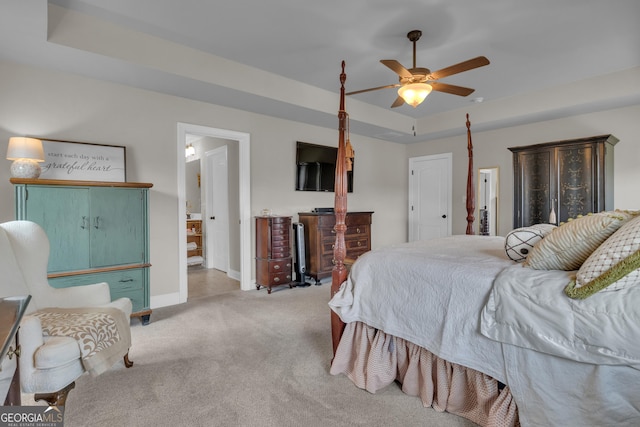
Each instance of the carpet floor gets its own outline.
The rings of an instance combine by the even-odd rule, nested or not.
[[[128,370],[121,362],[99,377],[81,376],[69,395],[65,411],[65,427],[86,426],[307,426],[420,426],[467,427],[476,425],[460,417],[424,408],[418,397],[406,396],[395,383],[375,394],[356,388],[345,376],[330,376],[331,345],[328,301],[329,284],[319,286],[274,288],[269,296],[265,290],[244,292],[233,286],[226,286],[218,291],[199,293],[185,304],[154,309],[149,326],[142,326],[136,318],[132,320],[132,347],[129,354],[135,365]],[[30,404],[26,394],[24,404]]]

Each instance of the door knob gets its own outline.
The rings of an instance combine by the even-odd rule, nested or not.
[[[443,213],[442,218],[446,218],[447,216],[448,215],[444,214]]]

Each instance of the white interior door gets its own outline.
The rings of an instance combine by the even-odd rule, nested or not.
[[[227,273],[229,267],[229,219],[228,184],[227,147],[223,146],[205,153],[206,183],[205,195],[206,199],[205,226],[205,236],[206,244],[205,255],[207,268],[214,268]]]
[[[451,208],[452,153],[446,153],[438,155],[417,157],[409,159],[409,241],[423,240],[451,235],[451,220],[450,216]]]

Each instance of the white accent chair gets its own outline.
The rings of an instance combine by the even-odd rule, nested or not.
[[[0,297],[32,295],[32,298],[19,330],[18,337],[21,350],[19,362],[21,389],[23,393],[35,393],[35,400],[46,400],[50,405],[64,406],[69,391],[74,388],[76,379],[85,372],[81,359],[81,352],[78,343],[74,338],[65,336],[43,336],[40,318],[28,314],[46,308],[110,307],[121,309],[129,320],[132,310],[132,302],[127,298],[121,298],[112,302],[108,283],[102,283],[58,289],[50,286],[47,279],[47,267],[50,248],[48,239],[43,229],[37,224],[27,221],[13,221],[0,224]],[[132,366],[127,353],[122,355],[126,367]]]

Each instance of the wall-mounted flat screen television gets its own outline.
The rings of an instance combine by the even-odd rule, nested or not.
[[[321,145],[297,141],[296,148],[296,190],[301,191],[315,191],[334,192],[334,187],[337,152],[338,148]],[[353,192],[353,166],[351,171],[347,171],[347,182],[348,192]]]

